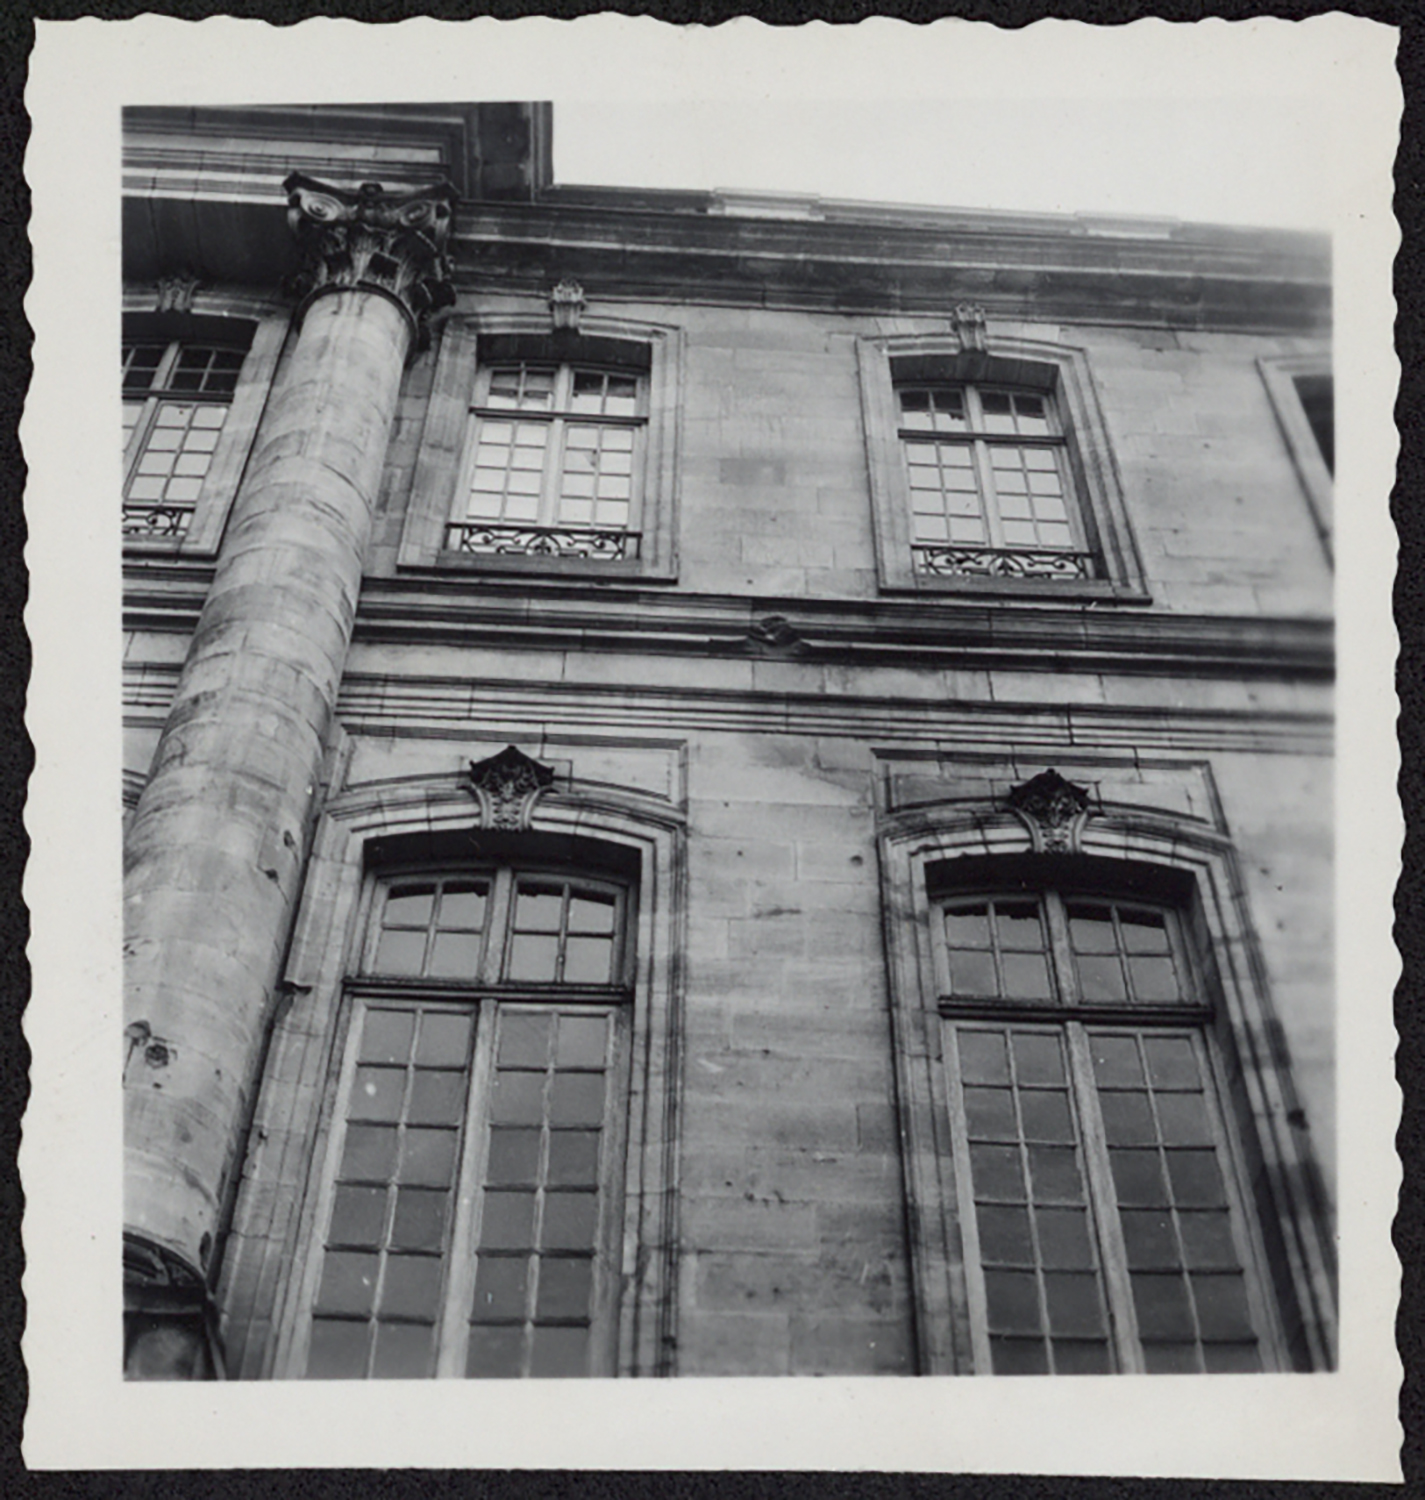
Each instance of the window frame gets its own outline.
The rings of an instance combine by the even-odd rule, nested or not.
[[[602,1136],[592,1266],[587,1377],[617,1374],[619,1354],[619,1287],[623,1242],[625,1167],[632,1058],[634,937],[637,923],[637,891],[626,879],[536,863],[432,864],[372,871],[362,898],[353,970],[344,983],[340,1033],[326,1111],[328,1120],[315,1181],[313,1225],[296,1278],[296,1314],[288,1359],[289,1374],[306,1377],[319,1289],[348,1126],[365,1018],[372,1010],[433,1009],[471,1016],[473,1035],[464,1072],[466,1090],[453,1178],[454,1211],[445,1232],[442,1289],[435,1325],[434,1379],[465,1378],[464,1365],[469,1344],[490,1143],[498,1034],[506,1014],[602,1013],[610,1019],[601,1125]],[[504,976],[514,935],[515,898],[522,884],[556,883],[614,897],[614,942],[609,983],[600,985],[511,979]],[[490,882],[477,974],[468,980],[382,972],[374,968],[386,901],[394,887],[448,880]],[[523,1330],[560,1323],[534,1322],[526,1291],[526,1319],[515,1325]],[[534,1344],[525,1335],[521,1375],[527,1375]],[[523,1255],[549,1259],[533,1245]]]
[[[1334,562],[1334,475],[1325,460],[1303,404],[1297,382],[1304,378],[1333,380],[1333,405],[1335,396],[1332,363],[1329,352],[1258,358],[1257,363],[1277,422],[1306,499],[1308,511],[1328,562]]]
[[[124,553],[190,556],[207,560],[215,557],[250,455],[290,328],[290,308],[243,292],[216,289],[194,293],[190,310],[182,312],[154,312],[153,291],[130,291],[125,295],[122,343],[222,345],[244,347],[246,352],[227,406],[229,411],[186,528],[174,535],[123,534]],[[127,487],[134,443],[124,443],[121,494]]]
[[[397,560],[399,570],[462,572],[673,583],[677,577],[678,460],[685,339],[679,328],[585,314],[579,333],[551,333],[547,313],[453,317],[444,321]],[[464,497],[472,455],[473,417],[485,370],[520,362],[636,372],[641,386],[641,462],[634,465],[629,528],[639,531],[638,556],[617,558],[484,554],[447,548],[447,529]]]
[[[1084,349],[995,332],[986,351],[967,351],[953,334],[858,338],[857,355],[879,586],[886,593],[935,593],[1047,600],[1150,603],[1145,576],[1129,524],[1122,484]],[[905,462],[898,388],[906,385],[980,386],[1051,395],[1060,425],[1071,522],[1084,552],[1092,554],[1097,576],[981,576],[927,573],[914,567],[910,490]]]

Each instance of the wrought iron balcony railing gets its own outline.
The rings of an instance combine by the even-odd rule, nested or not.
[[[637,559],[639,553],[640,533],[631,531],[599,528],[526,526],[470,522],[452,522],[447,525],[446,550],[483,556],[563,559],[567,558],[613,561]]]
[[[912,545],[916,572],[930,576],[1044,579],[1092,579],[1098,576],[1097,559],[1093,553],[1053,550],[1001,549],[916,543]]]
[[[126,538],[174,540],[182,538],[188,531],[193,513],[193,506],[158,502],[125,501],[123,505],[122,532]]]

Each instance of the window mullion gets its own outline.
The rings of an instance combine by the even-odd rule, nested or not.
[[[171,383],[172,377],[180,356],[182,347],[181,342],[175,341],[169,344],[151,380],[150,390],[157,392],[166,391]]]
[[[1056,891],[1047,891],[1043,896],[1049,930],[1050,946],[1056,991],[1060,1004],[1067,1006],[1077,1005],[1079,999],[1077,974],[1073,961],[1066,908],[1062,896]]]
[[[490,911],[488,918],[486,946],[481,965],[480,982],[488,984],[496,983],[503,977],[514,901],[515,877],[510,869],[500,869],[491,883]]]
[[[989,534],[990,547],[1003,551],[1005,545],[997,498],[992,479],[992,468],[989,457],[989,439],[982,437],[977,437],[972,440],[972,445],[981,500]]]
[[[1068,1021],[1065,1028],[1087,1176],[1115,1348],[1121,1371],[1138,1374],[1144,1371],[1124,1242],[1119,1219],[1105,1131],[1100,1111],[1087,1033],[1081,1022]]]
[[[971,1354],[973,1373],[991,1375],[993,1368],[988,1329],[988,1307],[974,1198],[967,1130],[964,1116],[963,1089],[959,1061],[957,1027],[954,1021],[945,1018],[941,1022],[941,1051],[947,1076],[954,1179],[971,1329]]]
[[[552,527],[558,524],[559,496],[563,476],[566,416],[562,414],[549,417],[539,508],[539,525]]]

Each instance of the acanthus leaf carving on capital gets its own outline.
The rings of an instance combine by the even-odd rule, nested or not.
[[[527,832],[530,826],[534,805],[554,780],[554,770],[534,760],[511,744],[496,755],[482,761],[470,763],[468,785],[478,801],[483,827]]]
[[[424,337],[428,315],[455,302],[449,264],[445,254],[458,195],[449,182],[402,193],[390,192],[378,183],[364,183],[354,192],[293,172],[282,183],[288,204],[288,222],[303,257],[303,268],[292,281],[292,290],[303,299],[303,306],[329,290],[368,289],[392,298],[406,312],[418,341]]]
[[[1069,781],[1052,767],[1010,790],[1006,797],[1007,806],[1020,816],[1029,830],[1036,852],[1076,853],[1079,832],[1089,811],[1090,795],[1088,790]]]

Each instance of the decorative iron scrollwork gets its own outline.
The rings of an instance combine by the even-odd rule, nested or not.
[[[516,526],[457,521],[447,526],[447,549],[460,552],[480,555],[621,560],[637,558],[640,536],[637,532],[592,528]]]
[[[194,509],[190,506],[145,502],[124,502],[122,517],[122,532],[124,536],[159,539],[179,539],[188,532]]]
[[[1095,558],[1092,553],[1048,550],[1001,549],[950,546],[916,543],[912,547],[917,572],[937,576],[1032,578],[1065,578],[1088,579],[1096,576]]]

